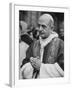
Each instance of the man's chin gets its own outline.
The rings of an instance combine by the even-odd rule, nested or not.
[[[44,35],[41,35],[42,40],[43,39],[44,39],[48,38]]]

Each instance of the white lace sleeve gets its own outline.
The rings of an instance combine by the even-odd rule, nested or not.
[[[40,70],[40,78],[44,78],[55,77],[63,77],[64,76],[64,72],[63,71],[57,63],[53,64],[43,64],[42,62]]]

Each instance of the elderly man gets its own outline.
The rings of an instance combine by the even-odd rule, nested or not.
[[[29,48],[26,54],[26,58],[23,63],[23,67],[21,69],[23,77],[24,78],[42,78],[57,77],[63,77],[64,75],[64,71],[63,73],[64,67],[64,45],[62,40],[58,38],[58,34],[53,31],[54,29],[54,21],[51,15],[49,14],[44,14],[41,16],[40,17],[38,21],[39,38],[39,40],[34,41]]]

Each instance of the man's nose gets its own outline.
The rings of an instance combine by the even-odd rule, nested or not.
[[[39,28],[39,31],[43,31],[41,30],[43,29],[41,25]]]

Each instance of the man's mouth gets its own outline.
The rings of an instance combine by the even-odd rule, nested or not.
[[[41,31],[39,34],[41,35],[45,33]]]
[[[40,33],[40,36],[43,36],[44,34],[45,33]]]

